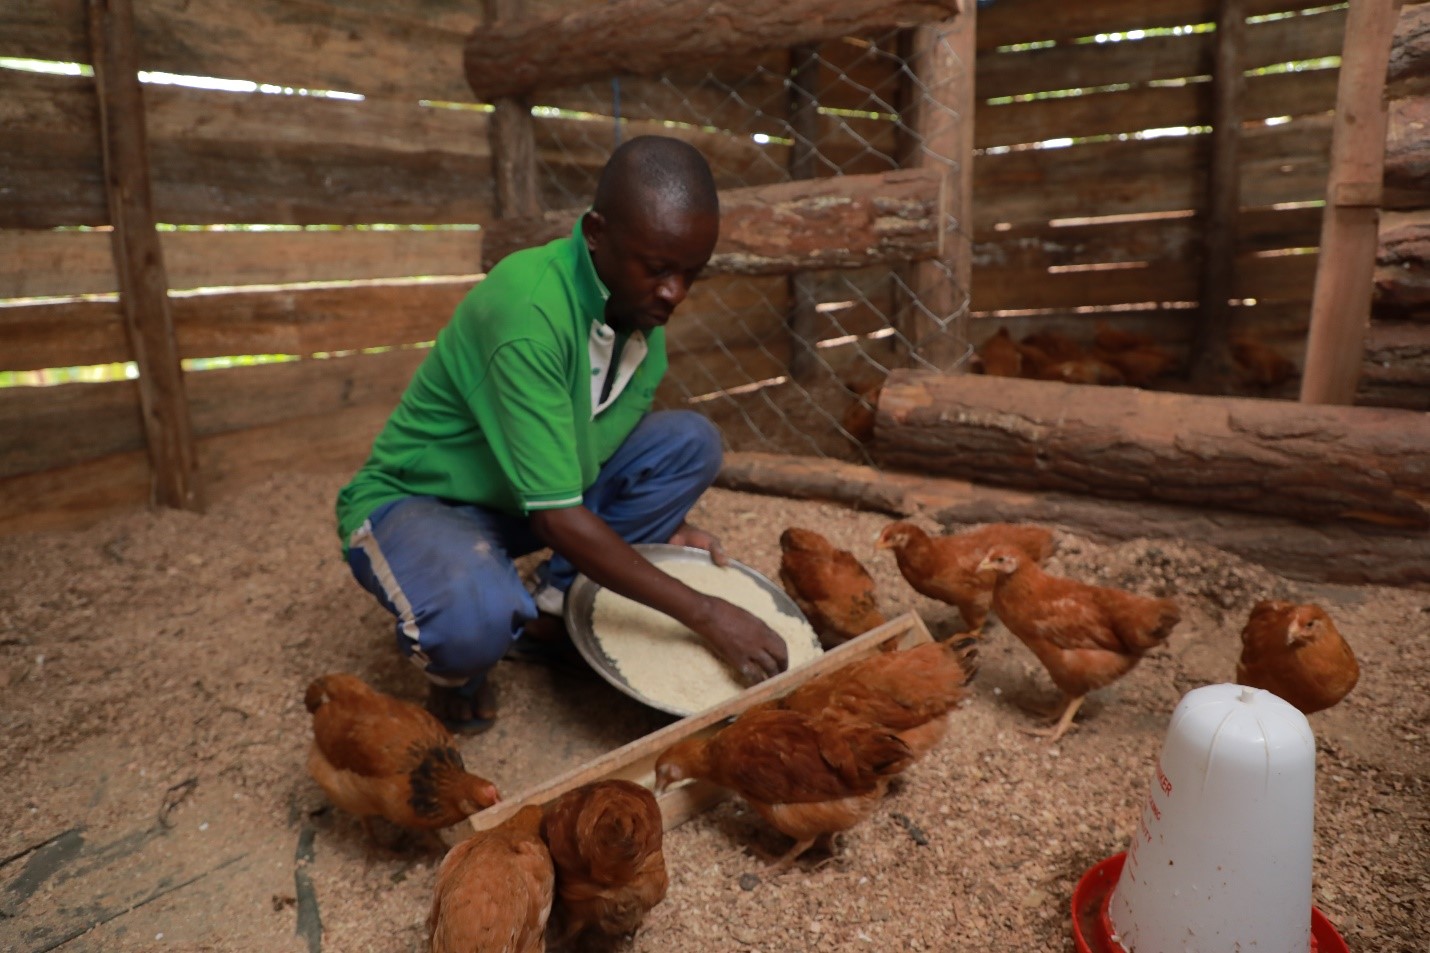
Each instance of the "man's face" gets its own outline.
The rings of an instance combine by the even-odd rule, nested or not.
[[[583,231],[596,271],[610,293],[605,312],[607,323],[619,332],[648,331],[666,324],[711,256],[718,236],[718,217],[712,214],[696,215],[685,213],[661,214],[655,210],[635,210],[616,220],[589,211],[583,223]]]

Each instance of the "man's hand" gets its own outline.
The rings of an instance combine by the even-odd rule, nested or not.
[[[683,522],[669,540],[669,544],[697,548],[709,552],[715,565],[724,567],[729,565],[730,560],[718,538],[712,534],[687,522]]]
[[[746,684],[754,684],[786,670],[788,666],[788,649],[783,639],[767,625],[749,612],[722,599],[710,597],[708,607],[708,617],[702,620],[697,631],[717,656],[734,670]]]

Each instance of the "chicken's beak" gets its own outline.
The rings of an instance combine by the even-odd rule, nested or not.
[[[985,557],[979,564],[976,570],[977,573],[981,573],[994,570],[995,567],[989,558]]]

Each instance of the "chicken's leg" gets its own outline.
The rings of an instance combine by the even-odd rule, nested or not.
[[[819,838],[813,837],[797,841],[787,852],[770,862],[770,868],[772,873],[780,873],[790,868],[800,856],[812,847]]]
[[[1041,737],[1049,737],[1050,744],[1054,744],[1071,729],[1073,719],[1084,700],[1086,696],[1075,696],[1068,699],[1066,706],[1054,727],[1046,729],[1023,729],[1025,733]]]

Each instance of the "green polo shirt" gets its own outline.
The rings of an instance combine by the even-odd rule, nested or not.
[[[572,236],[505,257],[460,303],[376,439],[368,460],[337,497],[338,531],[345,546],[370,513],[383,503],[406,496],[423,495],[493,508],[511,514],[578,505],[598,472],[652,405],[655,391],[667,367],[663,328],[621,342],[603,320],[607,291],[596,274],[577,222]],[[603,375],[617,370],[592,364],[613,353],[626,355],[615,395],[593,413],[602,397]]]

